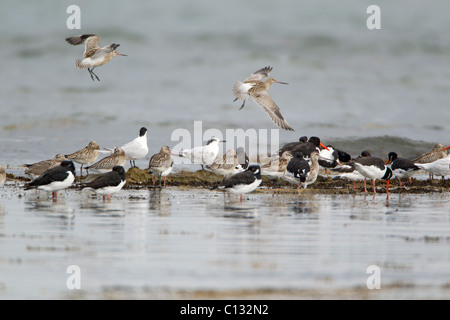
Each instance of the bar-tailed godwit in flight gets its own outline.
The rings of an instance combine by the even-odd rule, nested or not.
[[[154,154],[150,159],[149,164],[149,172],[153,177],[153,184],[155,184],[155,177],[157,176],[159,180],[159,186],[161,186],[162,177],[164,177],[164,188],[166,185],[166,178],[172,170],[174,164],[169,146],[163,146],[158,153]]]
[[[263,81],[264,78],[268,77],[273,68],[269,66],[267,66],[253,73],[243,81],[235,81],[233,88],[233,93],[235,97],[234,101],[239,100],[243,100],[243,103],[240,109],[241,109],[245,106],[245,102],[251,97],[269,116],[276,125],[283,129],[293,131],[293,130],[285,120],[281,113],[279,108],[269,95],[267,91],[273,83],[286,84],[288,83],[278,81],[272,77],[270,77]]]
[[[78,69],[83,69],[87,68],[92,79],[94,81],[94,76],[99,81],[100,81],[99,77],[93,72],[94,68],[105,64],[110,61],[113,57],[117,55],[126,56],[125,54],[118,53],[115,49],[121,45],[114,43],[110,45],[104,47],[100,47],[100,36],[93,34],[84,34],[81,35],[69,37],[65,39],[69,44],[74,45],[79,45],[85,43],[85,49],[83,59],[77,59],[75,64]]]

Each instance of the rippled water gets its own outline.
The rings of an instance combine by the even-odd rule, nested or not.
[[[143,125],[149,129],[149,155],[136,163],[142,168],[163,145],[175,146],[179,141],[172,137],[174,130],[184,128],[193,133],[194,121],[202,121],[204,134],[208,129],[275,129],[269,118],[251,101],[239,112],[240,102],[233,103],[232,84],[266,65],[274,66],[272,75],[290,85],[272,87],[269,91],[295,132],[279,132],[279,144],[298,140],[299,136],[320,136],[324,144],[331,144],[356,156],[364,149],[380,157],[393,150],[403,157],[413,157],[432,148],[437,143],[448,144],[449,56],[450,1],[401,1],[381,2],[381,30],[369,31],[366,27],[368,1],[254,1],[119,1],[115,0],[77,1],[81,9],[81,30],[66,29],[67,8],[73,1],[2,1],[0,12],[0,60],[0,164],[6,165],[8,173],[23,175],[22,164],[51,158],[58,153],[70,153],[96,140],[102,148],[118,146],[135,138]],[[224,204],[223,195],[207,190],[164,189],[159,194],[152,190],[124,190],[109,203],[93,200],[68,189],[56,204],[10,185],[0,190],[0,298],[133,297],[159,297],[187,290],[224,291],[245,288],[259,292],[267,287],[283,297],[293,288],[295,297],[325,296],[340,297],[340,287],[367,298],[390,297],[428,297],[449,298],[449,211],[447,194],[393,196],[387,204],[383,196],[370,197],[251,194],[244,204]],[[82,55],[83,48],[68,45],[63,38],[80,33],[95,33],[102,36],[102,44],[120,43],[119,51],[129,56],[116,58],[95,71],[102,81],[92,82],[87,71],[75,69],[74,61]],[[65,269],[73,263],[82,267],[82,293],[67,290]],[[367,265],[381,266],[383,290],[366,290]]]
[[[224,2],[185,1],[129,1],[78,1],[81,11],[81,30],[68,30],[66,26],[68,1],[44,1],[23,3],[3,0],[0,15],[2,49],[0,53],[2,85],[0,89],[0,162],[14,166],[53,157],[57,153],[73,152],[95,139],[102,148],[118,146],[136,137],[141,126],[148,127],[150,155],[139,164],[146,165],[149,157],[164,145],[175,146],[172,134],[178,127],[192,131],[195,120],[203,121],[203,129],[276,129],[264,112],[251,100],[243,110],[238,111],[239,103],[232,103],[232,84],[267,64],[274,67],[272,74],[281,81],[289,82],[288,86],[274,85],[269,91],[295,132],[280,132],[280,143],[295,141],[302,135],[321,137],[324,142],[334,142],[350,147],[349,152],[358,156],[363,148],[384,156],[386,143],[395,141],[396,151],[404,157],[417,155],[438,143],[447,143],[447,104],[450,91],[448,72],[443,66],[448,65],[450,49],[447,32],[450,26],[446,13],[450,7],[449,1],[398,1],[381,4],[381,30],[369,31],[366,26],[368,1],[310,1],[284,0],[280,2],[242,1],[232,0]],[[68,45],[63,38],[80,33],[96,33],[102,36],[102,44],[120,43],[120,50],[129,57],[117,57],[96,71],[102,81],[92,82],[86,70],[77,70],[73,62],[82,55],[83,48]],[[368,138],[367,144],[352,142]],[[412,145],[405,149],[404,144],[411,141]]]
[[[384,195],[341,195],[256,193],[248,195],[242,203],[237,199],[228,200],[221,192],[202,189],[168,188],[161,190],[124,190],[107,202],[90,198],[89,193],[70,190],[60,193],[58,201],[54,202],[45,196],[7,186],[0,199],[0,297],[25,299],[106,298],[140,298],[195,297],[200,292],[210,292],[202,298],[254,296],[292,298],[431,298],[450,299],[449,282],[449,194],[394,195],[387,201]],[[68,290],[66,283],[69,276],[65,270],[71,265],[77,265],[81,271],[81,290]],[[366,269],[373,265],[380,267],[381,289],[368,290],[366,283],[371,274]]]

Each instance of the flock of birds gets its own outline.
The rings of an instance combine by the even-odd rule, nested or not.
[[[389,180],[393,177],[397,177],[401,187],[404,179],[410,181],[413,174],[422,169],[428,171],[430,175],[444,176],[450,174],[450,158],[447,154],[448,147],[438,143],[434,149],[414,159],[399,158],[395,152],[389,153],[387,162],[380,158],[371,156],[369,152],[364,151],[356,158],[351,157],[349,153],[322,144],[319,137],[309,137],[300,137],[298,141],[285,144],[271,160],[264,164],[250,164],[244,149],[228,150],[223,156],[219,156],[219,138],[212,137],[205,145],[173,152],[168,146],[164,146],[150,158],[148,170],[153,176],[153,185],[159,178],[159,186],[166,185],[166,178],[172,171],[174,164],[172,156],[188,158],[192,163],[199,164],[205,169],[224,177],[223,181],[213,188],[223,189],[231,193],[242,195],[253,191],[260,186],[263,174],[272,179],[282,179],[304,188],[316,181],[321,167],[325,169],[328,177],[328,169],[337,173],[333,179],[345,178],[353,182],[353,189],[357,180],[364,180],[364,189],[367,193],[366,180],[373,180],[373,192],[376,192],[375,181],[379,179],[386,180],[387,193],[389,190]],[[80,179],[83,174],[83,165],[86,171],[97,174],[91,181],[78,184],[81,189],[93,190],[97,194],[109,199],[112,194],[122,189],[126,182],[125,166],[127,159],[134,168],[136,161],[148,155],[147,129],[142,127],[137,138],[119,147],[101,150],[96,141],[91,141],[87,146],[69,154],[57,154],[54,158],[31,164],[25,164],[25,172],[32,181],[25,184],[25,190],[34,189],[52,192],[53,199],[57,199],[57,191],[70,187],[75,182],[76,174],[74,162],[80,164]],[[282,115],[279,108],[269,95],[268,90],[273,83],[288,84],[269,77],[273,67],[268,66],[258,70],[242,81],[235,81],[232,90],[235,100],[242,100],[242,108],[250,97],[264,110],[275,124],[282,129],[293,131]],[[109,61],[116,55],[127,56],[116,51],[119,44],[114,44],[100,48],[100,37],[94,34],[84,34],[66,38],[67,42],[72,45],[86,44],[83,59],[76,59],[75,66],[80,69],[87,69],[93,81],[100,80],[93,70]],[[0,165],[0,186],[6,182],[6,172],[4,167]],[[95,162],[101,152],[109,154]]]

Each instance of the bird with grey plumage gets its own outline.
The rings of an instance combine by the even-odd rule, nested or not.
[[[76,163],[81,164],[80,172],[80,176],[82,176],[82,173],[83,165],[88,165],[94,162],[97,158],[99,154],[100,147],[96,141],[91,141],[87,146],[70,154],[65,155],[66,160],[71,160]]]
[[[234,101],[239,100],[243,100],[242,105],[239,110],[240,110],[245,106],[245,102],[251,97],[269,116],[274,123],[279,127],[285,130],[293,131],[294,130],[286,121],[282,115],[278,106],[268,94],[269,89],[273,83],[284,84],[288,83],[278,81],[274,78],[269,76],[273,68],[269,66],[267,66],[253,73],[243,81],[235,81],[232,92],[235,97]],[[263,79],[267,77],[268,77],[264,82]]]
[[[101,159],[95,163],[85,168],[88,171],[101,174],[109,172],[116,166],[125,166],[126,162],[126,156],[124,150],[120,147],[116,147],[111,155],[105,157]]]
[[[166,185],[166,179],[172,170],[174,164],[169,146],[163,146],[158,153],[154,154],[150,159],[149,164],[149,172],[153,177],[153,186],[155,183],[155,177],[158,177],[159,181],[159,186],[161,186],[162,177],[164,177],[164,188]]]
[[[32,180],[36,179],[37,177],[41,175],[47,170],[61,164],[61,162],[66,160],[65,156],[62,154],[56,154],[54,158],[46,160],[43,160],[35,163],[29,164],[25,164],[24,166],[26,167],[25,174],[29,176]]]
[[[80,45],[85,43],[85,50],[83,55],[83,59],[77,59],[75,64],[78,69],[87,69],[90,75],[92,80],[95,81],[94,76],[99,81],[100,81],[99,77],[93,72],[94,68],[104,65],[117,55],[126,56],[125,54],[119,53],[115,50],[121,45],[114,43],[105,47],[100,47],[100,36],[93,34],[83,34],[81,35],[69,37],[65,39],[69,44],[74,45]]]
[[[3,186],[6,181],[7,178],[6,173],[5,167],[2,165],[0,165],[0,186]]]

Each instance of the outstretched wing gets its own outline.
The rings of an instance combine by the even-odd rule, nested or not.
[[[256,103],[262,107],[264,111],[268,114],[271,119],[276,125],[285,130],[294,131],[284,119],[281,113],[279,108],[266,91],[261,91],[252,95],[252,96]]]
[[[265,78],[266,77],[268,77],[273,68],[269,66],[265,66],[267,67],[262,68],[255,72],[250,75],[244,82],[250,81],[261,80]]]
[[[100,47],[100,37],[94,34],[82,34],[84,35],[75,36],[66,38],[66,41],[70,44],[75,45],[79,45],[85,42],[86,42],[85,45],[84,58],[92,57],[95,53]]]

